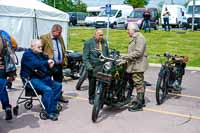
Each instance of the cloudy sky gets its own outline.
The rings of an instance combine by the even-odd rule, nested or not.
[[[108,3],[115,4],[122,4],[124,0],[81,0],[89,6],[102,6]],[[188,0],[150,0],[148,7],[156,7],[154,6],[159,4],[157,3],[160,3],[162,1],[167,1],[165,2],[170,3],[172,1],[175,3],[179,4],[183,4]]]

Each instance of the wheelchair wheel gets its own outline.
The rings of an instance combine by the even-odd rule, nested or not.
[[[28,103],[27,101],[24,105],[25,109],[30,110],[33,106],[32,102],[30,100]]]
[[[43,120],[47,120],[47,115],[46,111],[41,111],[40,114],[40,118]]]
[[[62,109],[62,106],[59,102],[57,105],[57,110],[59,113]]]
[[[13,113],[16,117],[17,116],[19,112],[19,109],[18,104],[17,106],[13,108]]]

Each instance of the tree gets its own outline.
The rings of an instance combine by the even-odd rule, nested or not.
[[[53,8],[55,3],[55,8],[56,8],[65,12],[86,12],[86,9],[87,5],[80,0],[58,0],[60,1],[56,0],[43,0],[44,4],[45,2],[46,4],[52,6]]]
[[[75,10],[77,12],[86,12],[87,5],[80,0],[74,0]]]
[[[185,7],[187,7],[188,3],[189,5],[190,0],[187,0],[184,4]]]
[[[128,4],[133,6],[134,8],[143,7],[148,4],[149,0],[124,0],[124,4]]]

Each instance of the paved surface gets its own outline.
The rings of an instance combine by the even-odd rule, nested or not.
[[[0,133],[62,133],[66,132],[71,133],[129,133],[179,133],[177,132],[186,133],[200,133],[200,88],[199,90],[200,82],[200,71],[192,70],[187,70],[183,79],[183,90],[181,95],[170,95],[164,104],[160,105],[161,106],[156,105],[155,94],[155,85],[159,68],[155,67],[151,67],[145,74],[145,80],[152,84],[151,86],[147,86],[146,96],[145,97],[147,104],[143,111],[139,112],[129,112],[126,107],[119,109],[115,109],[108,107],[104,107],[96,124],[92,123],[91,118],[92,106],[88,104],[87,98],[87,94],[88,82],[84,82],[83,86],[81,91],[76,91],[74,87],[77,81],[75,79],[74,81],[69,78],[65,78],[65,80],[63,83],[63,88],[65,96],[69,98],[70,102],[68,105],[63,105],[63,110],[60,114],[58,121],[44,120],[39,119],[40,106],[36,100],[32,109],[28,110],[24,109],[23,105],[20,106],[20,114],[11,121],[8,122],[4,120],[4,111],[0,110]],[[18,78],[14,84],[15,90],[9,91],[10,100],[12,105],[14,106],[18,96],[21,91],[21,82]]]

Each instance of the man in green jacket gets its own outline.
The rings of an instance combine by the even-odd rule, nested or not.
[[[94,37],[93,37],[84,43],[83,54],[83,61],[85,65],[88,72],[89,86],[89,103],[92,104],[94,103],[95,92],[96,84],[96,76],[97,72],[101,71],[103,64],[104,63],[100,61],[99,56],[99,52],[96,50],[94,49],[99,49],[103,54],[105,56],[109,56],[109,51],[108,47],[107,42],[103,37],[103,30],[101,29],[97,29],[95,32],[95,33]]]
[[[127,69],[127,73],[130,73],[134,82],[134,88],[136,88],[137,95],[137,99],[131,103],[131,106],[127,109],[132,112],[134,111],[138,111],[142,110],[143,106],[145,106],[144,93],[145,95],[144,80],[144,72],[147,70],[148,66],[148,60],[146,41],[144,37],[139,31],[137,24],[133,23],[129,23],[127,28],[129,36],[131,39],[129,43],[128,50],[128,54],[127,54],[122,57],[123,59],[127,60],[128,64]]]

